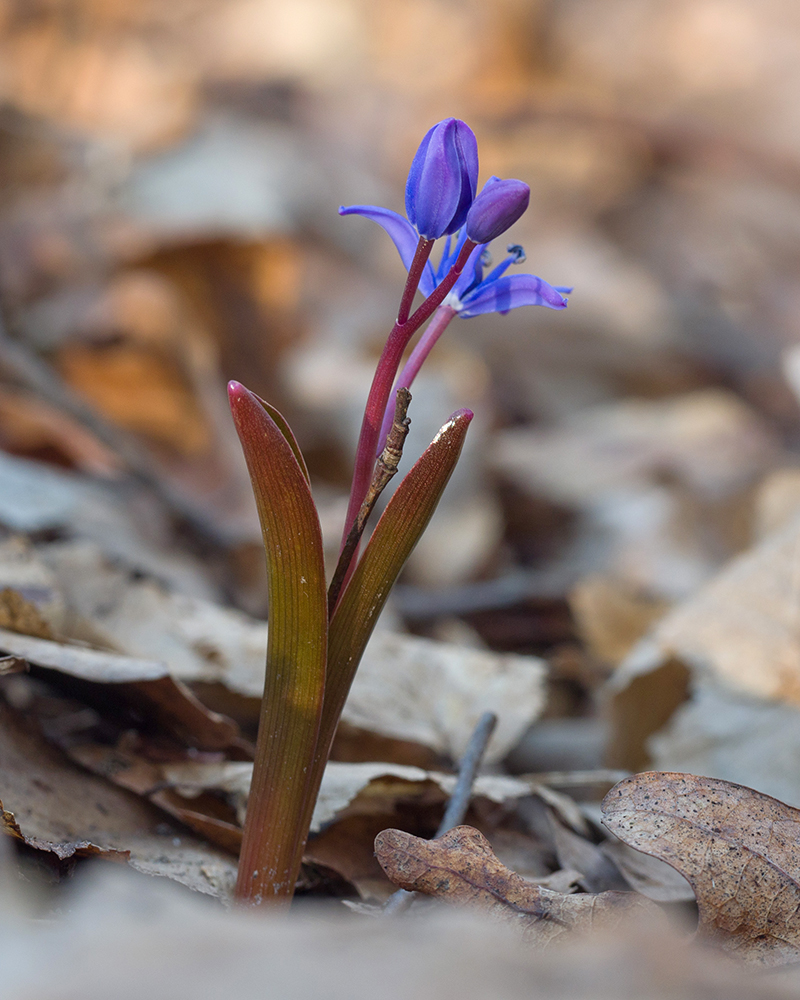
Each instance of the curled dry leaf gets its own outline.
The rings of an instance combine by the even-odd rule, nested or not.
[[[683,874],[694,889],[700,916],[698,934],[751,963],[777,965],[800,960],[800,811],[755,790],[721,780],[678,773],[646,772],[623,780],[603,800],[604,824],[622,840],[641,851],[664,860]]]
[[[168,673],[178,681],[220,683],[229,690],[250,699],[260,699],[264,689],[267,624],[235,610],[172,591],[151,578],[132,579],[129,572],[103,555],[97,546],[83,542],[51,544],[41,551],[40,574],[55,588],[62,589],[67,606],[66,638],[86,641],[156,665],[155,677]],[[543,710],[545,666],[539,658],[477,650],[379,630],[370,639],[344,710],[344,721],[368,732],[425,746],[458,760],[482,711],[493,710],[500,720],[488,753],[488,762],[501,760]],[[0,578],[15,587],[20,573]],[[95,679],[140,680],[128,675]]]
[[[226,854],[183,832],[164,827],[163,815],[147,803],[97,777],[79,769],[45,741],[32,723],[4,705],[0,709],[0,830],[61,860],[90,855],[121,861],[144,873],[169,877],[199,892],[224,897],[229,895],[235,875],[235,862]]]
[[[39,667],[95,684],[113,685],[106,690],[136,707],[142,707],[170,733],[186,744],[200,749],[215,750],[231,748],[248,755],[250,751],[249,745],[241,739],[237,725],[231,720],[206,708],[184,683],[167,675],[167,667],[161,663],[44,639],[0,628],[0,651]]]
[[[115,747],[86,742],[74,742],[74,736],[61,747],[73,761],[119,786],[144,797],[217,845],[238,853],[253,768],[252,763],[241,761],[158,763],[121,746]],[[455,787],[456,776],[409,767],[378,763],[350,763],[328,762],[310,827],[313,835],[345,817],[368,815],[392,815],[398,802],[442,805]],[[478,777],[473,787],[473,795],[498,804],[531,794],[531,788],[527,782],[507,776],[487,775]]]
[[[649,736],[662,728],[676,710],[689,696],[688,683],[691,675],[697,691],[699,681],[732,694],[800,708],[800,647],[797,624],[797,555],[800,542],[800,520],[796,517],[782,528],[727,564],[712,580],[666,615],[620,666],[609,683],[612,726],[610,760],[616,765],[638,770],[652,762],[644,747]],[[719,744],[715,712],[694,715],[694,727],[702,727],[701,742],[708,748]],[[698,756],[678,766],[693,770],[705,767]],[[754,782],[743,769],[736,773],[728,770],[726,776]],[[669,757],[660,759],[669,767]]]
[[[484,711],[494,711],[499,721],[486,755],[487,764],[503,758],[540,714],[544,705],[545,665],[538,657],[496,653],[377,630],[368,644],[343,713],[343,719],[352,725],[390,737],[416,741],[458,760],[462,755],[478,719]]]
[[[459,826],[436,840],[428,841],[399,830],[385,830],[375,840],[376,855],[387,876],[397,885],[409,891],[417,891],[456,903],[470,905],[500,918],[517,923],[528,938],[541,945],[549,944],[571,932],[613,927],[630,917],[641,917],[658,914],[653,905],[634,894],[616,892],[568,895],[539,887],[502,865],[494,854],[488,841],[479,831],[467,826]]]

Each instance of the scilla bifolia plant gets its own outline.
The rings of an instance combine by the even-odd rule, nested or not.
[[[465,317],[532,304],[561,309],[567,306],[562,291],[531,275],[506,276],[508,267],[525,259],[521,247],[509,246],[509,256],[486,275],[487,244],[505,231],[528,208],[529,188],[520,181],[491,178],[477,196],[478,159],[475,135],[463,122],[451,118],[434,126],[424,138],[413,161],[406,186],[407,219],[387,209],[371,206],[342,207],[341,214],[361,214],[379,223],[393,240],[408,271],[396,321],[380,357],[367,402],[356,454],[354,476],[338,566],[326,593],[321,531],[302,454],[285,420],[274,408],[235,381],[229,385],[230,404],[249,469],[262,526],[268,569],[269,624],[266,680],[236,888],[237,900],[252,905],[291,900],[316,799],[342,709],[363,651],[392,586],[433,513],[459,457],[472,412],[463,409],[453,414],[393,494],[360,559],[358,553],[362,530],[379,494],[397,469],[408,424],[409,386],[436,340],[454,315]],[[399,376],[392,399],[392,388],[404,353],[413,335],[431,320]],[[435,268],[429,258],[438,238],[446,237],[442,257]],[[412,305],[418,289],[425,299],[412,313]]]

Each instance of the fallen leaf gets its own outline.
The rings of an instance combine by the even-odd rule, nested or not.
[[[228,897],[235,877],[235,860],[178,829],[163,831],[163,814],[144,801],[75,766],[56,749],[48,744],[29,721],[0,703],[0,797],[5,831],[37,849],[48,851],[60,859],[94,854],[127,861],[131,866],[147,874],[164,875],[203,893]]]
[[[0,649],[9,654],[19,657],[39,666],[63,672],[88,681],[113,684],[152,681],[167,678],[167,669],[163,663],[40,638],[21,634],[0,627]]]
[[[780,448],[757,414],[729,391],[706,389],[664,399],[652,400],[624,399],[578,410],[552,429],[513,428],[497,434],[491,456],[494,467],[524,491],[580,512],[584,530],[583,558],[587,567],[620,578],[634,588],[670,602],[685,596],[708,578],[726,557],[742,549],[749,539],[747,524],[750,508],[749,486],[780,459]],[[602,555],[597,548],[598,538],[603,540]]]
[[[421,745],[453,759],[459,759],[481,714],[488,709],[498,715],[499,723],[488,750],[488,763],[501,760],[540,713],[544,703],[545,665],[536,657],[507,655],[378,630],[369,641],[343,712],[345,723],[381,736]],[[68,602],[67,633],[74,638],[113,649],[133,657],[163,662],[171,675],[186,682],[221,683],[237,694],[260,700],[264,690],[267,623],[204,599],[178,594],[152,579],[134,579],[89,542],[50,544],[39,553]]]
[[[721,780],[671,772],[647,772],[622,780],[603,800],[604,823],[618,837],[635,848],[669,863],[687,878],[695,893],[699,912],[698,935],[749,962],[772,966],[798,961],[800,951],[800,811],[753,789]]]
[[[379,630],[368,643],[342,716],[349,724],[388,736],[419,742],[457,760],[461,757],[479,717],[485,711],[494,711],[499,721],[486,755],[487,764],[501,760],[540,713],[544,705],[545,664],[539,658],[478,650]]]
[[[668,603],[637,591],[624,581],[598,574],[589,574],[578,583],[569,594],[570,609],[575,619],[578,632],[592,652],[601,662],[615,666],[625,657],[633,646],[668,610]]]
[[[89,769],[139,794],[149,795],[158,789],[169,788],[185,798],[187,806],[203,793],[211,792],[227,800],[241,824],[245,814],[253,767],[250,762],[230,761],[206,763],[193,761],[158,764],[121,749],[85,743],[77,743],[66,748],[70,756]],[[435,805],[444,803],[455,787],[457,776],[407,766],[378,763],[350,763],[328,762],[313,815],[311,830],[314,834],[344,816],[393,812],[398,800],[409,802],[417,800]],[[530,783],[498,774],[477,777],[473,787],[473,795],[498,804],[532,794]]]
[[[169,676],[163,664],[20,634],[0,628],[0,650],[35,665],[97,684],[108,685],[103,695],[145,707],[148,719],[154,719],[180,740],[200,749],[216,750],[234,747],[240,752],[251,754],[249,744],[241,739],[237,725],[232,720],[206,709],[185,684]],[[88,698],[89,689],[84,688],[83,695]]]
[[[28,666],[26,661],[14,656],[4,656],[0,658],[0,676],[3,676],[14,673],[23,673],[27,671]]]
[[[49,625],[32,602],[27,600],[14,589],[5,586],[0,592],[0,628],[9,630],[46,639],[53,639],[53,634]]]
[[[769,699],[759,699],[695,679],[692,688],[692,697],[677,709],[664,727],[647,740],[651,769],[663,771],[678,771],[705,775],[754,787],[795,807],[800,806],[800,774],[796,762],[800,754],[800,709]]]
[[[42,561],[31,543],[24,536],[14,535],[0,543],[0,590],[13,592],[18,598],[7,597],[0,612],[0,627],[6,628],[50,639],[63,631],[66,606],[54,574]],[[25,602],[29,606],[24,612],[18,600]]]
[[[719,681],[735,690],[800,705],[800,645],[797,628],[797,553],[800,546],[800,520],[794,519],[788,526],[732,561],[695,595],[677,607],[660,622],[651,635],[647,647],[635,652],[637,660],[648,652],[655,666],[672,655],[693,668],[710,672]],[[620,674],[619,688],[631,668]]]
[[[130,570],[154,576],[189,594],[211,595],[214,590],[205,580],[199,561],[173,548],[166,553],[153,540],[168,535],[166,512],[130,483],[123,491],[115,486],[0,451],[0,524],[14,532],[49,533],[93,541],[109,559],[117,559]],[[7,565],[15,578],[23,572],[36,579],[32,586],[54,587],[53,572],[31,555],[16,556],[10,550],[15,540],[10,540],[2,546],[2,582],[20,590],[23,581],[7,577]],[[24,596],[34,600],[40,608],[43,595],[20,591]],[[46,544],[40,547],[39,554],[59,549],[59,545]],[[71,589],[80,579],[66,574]],[[146,528],[139,527],[143,513],[147,523]]]
[[[399,830],[384,830],[375,840],[376,855],[385,872],[395,884],[409,891],[419,891],[451,902],[470,905],[521,926],[526,936],[540,945],[549,944],[571,932],[613,927],[632,917],[640,919],[656,912],[652,904],[633,894],[614,892],[596,894],[564,894],[545,889],[527,881],[501,864],[495,856],[487,839],[478,830],[461,825],[437,840],[427,841]]]
[[[794,518],[788,525],[733,560],[694,595],[670,611],[632,651],[612,677],[607,688],[611,703],[611,763],[634,770],[652,763],[644,746],[649,736],[660,730],[689,695],[689,681],[696,692],[700,685],[710,685],[732,696],[748,696],[758,705],[769,701],[800,707],[800,644],[797,625],[798,551],[800,544],[800,519]],[[705,735],[711,744],[716,740],[712,715],[704,722]],[[726,777],[747,781],[747,776],[728,773]]]
[[[615,838],[600,844],[600,850],[612,859],[624,876],[631,888],[656,902],[663,903],[688,902],[694,901],[695,895],[687,880],[674,868],[657,858],[637,851],[621,841]]]
[[[556,428],[545,430],[521,428],[504,431],[495,438],[492,459],[495,465],[520,483],[559,502],[579,506],[594,506],[601,495],[645,485],[667,472],[701,492],[716,494],[733,492],[767,468],[777,455],[776,443],[759,417],[732,393],[718,389],[707,389],[661,400],[628,399],[578,411]]]
[[[44,546],[39,555],[53,575],[68,603],[67,636],[140,658],[160,661],[164,666],[163,672],[185,681],[221,681],[237,693],[260,698],[263,692],[267,625],[242,613],[200,598],[186,595],[163,585],[154,577],[136,578],[123,566],[106,556],[97,545],[83,541]]]
[[[70,416],[33,395],[4,388],[0,390],[0,443],[5,451],[24,456],[54,460],[58,464],[74,467],[90,475],[111,478],[118,476],[122,468],[122,461],[97,438]]]
[[[627,891],[631,886],[621,874],[615,862],[601,850],[600,846],[585,837],[579,836],[563,824],[551,810],[549,818],[558,861],[562,869],[576,870],[581,873],[580,885],[588,893],[598,893],[609,890],[618,891]]]

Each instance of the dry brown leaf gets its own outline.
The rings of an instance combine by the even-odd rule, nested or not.
[[[601,662],[616,666],[628,653],[632,647],[668,609],[667,602],[651,597],[636,590],[625,581],[598,574],[589,574],[580,581],[569,594],[570,609],[575,619],[578,632],[591,651]]]
[[[0,628],[45,639],[53,639],[53,634],[49,624],[41,614],[35,604],[27,600],[17,591],[5,586],[0,592]]]
[[[199,749],[218,750],[233,747],[240,753],[250,755],[250,745],[241,739],[237,725],[232,720],[206,709],[185,684],[166,675],[166,667],[160,663],[19,634],[0,627],[0,650],[36,665],[94,683],[110,685],[106,694],[144,707],[148,718],[154,719],[180,740]]]
[[[800,955],[800,811],[747,787],[720,780],[670,772],[648,772],[628,777],[608,793],[603,802],[604,821],[610,830],[631,846],[666,861],[684,875],[695,891],[700,919],[697,933],[749,962],[773,966],[797,961]]]
[[[194,456],[206,452],[210,446],[209,430],[198,405],[174,361],[156,350],[144,348],[137,345],[112,344],[93,347],[72,343],[61,350],[59,357],[59,369],[70,386],[88,400],[107,418],[125,429],[138,433],[167,448],[179,456]]]
[[[693,890],[685,878],[673,867],[653,856],[642,853],[615,838],[600,845],[602,852],[612,859],[624,876],[631,888],[658,903],[692,902],[695,898]]]
[[[724,697],[735,696],[796,707],[800,705],[800,652],[797,607],[800,520],[796,516],[788,525],[733,560],[693,596],[669,612],[622,663],[608,684],[611,701],[611,732],[609,762],[635,771],[652,764],[644,746],[648,737],[662,728],[687,697],[690,679],[695,690],[693,705],[702,683],[720,692]],[[712,713],[703,724],[702,743],[710,747],[720,743]],[[669,769],[706,770],[701,761],[671,761],[663,755],[659,760]],[[726,770],[725,777],[748,782],[748,773]]]
[[[670,398],[654,400],[627,399],[580,410],[556,428],[547,430],[520,428],[504,431],[496,437],[492,461],[502,470],[528,488],[566,504],[593,507],[601,495],[646,485],[667,473],[699,492],[719,495],[735,491],[770,466],[777,453],[775,442],[759,417],[732,393],[717,389],[706,389]]]
[[[64,594],[69,608],[65,628],[67,637],[136,657],[158,661],[163,664],[163,672],[186,681],[221,681],[237,693],[259,698],[263,692],[267,625],[242,613],[162,585],[159,573],[132,579],[131,572],[96,545],[84,542],[70,542],[43,547],[39,554]]]
[[[673,610],[658,624],[646,646],[640,647],[623,667],[617,686],[621,688],[626,678],[656,667],[671,655],[694,668],[706,671],[717,681],[732,689],[760,697],[800,704],[800,650],[797,626],[797,554],[800,543],[800,521],[796,517],[788,526],[732,561],[694,596]]]
[[[712,574],[724,558],[748,544],[749,486],[779,459],[779,448],[758,416],[732,393],[712,388],[664,399],[652,400],[625,399],[579,410],[551,429],[512,428],[499,433],[490,459],[496,468],[527,493],[581,511],[589,534],[601,533],[607,546],[601,558],[586,551],[589,565],[626,581],[634,587],[670,601],[688,594]]]
[[[462,755],[480,715],[485,711],[494,711],[499,721],[486,755],[487,763],[500,761],[540,713],[544,705],[545,664],[537,657],[501,654],[377,630],[368,644],[343,713],[343,718],[352,725],[387,736],[416,741],[457,759]]]
[[[122,461],[95,436],[70,416],[33,395],[2,388],[0,392],[0,439],[3,449],[14,454],[53,461],[92,475],[113,478],[122,470]]]
[[[544,701],[544,664],[537,657],[500,654],[378,630],[369,643],[344,710],[343,719],[352,726],[389,738],[417,744],[458,760],[482,711],[493,710],[501,719],[488,751],[488,762],[501,760],[541,711]],[[151,578],[131,580],[129,573],[103,555],[95,544],[67,543],[43,547],[41,556],[69,604],[65,630],[72,639],[86,641],[136,657],[161,662],[173,677],[188,682],[218,682],[244,697],[260,699],[263,689],[268,625],[243,613],[167,589]]]
[[[0,627],[0,650],[26,660],[35,665],[63,672],[88,681],[113,684],[119,683],[153,681],[167,677],[167,669],[163,663],[123,655],[21,634]]]
[[[562,869],[577,871],[581,873],[580,883],[585,892],[596,893],[610,890],[615,891],[627,891],[631,886],[621,874],[616,864],[592,841],[575,833],[562,823],[550,809],[548,815],[558,862]]]
[[[185,833],[173,830],[163,831],[163,815],[145,802],[95,776],[78,769],[44,739],[26,719],[0,703],[0,798],[3,802],[3,829],[36,849],[48,851],[60,859],[91,854],[123,860],[127,854],[129,865],[145,873],[167,876],[201,892],[226,898],[235,877],[235,862],[229,856]]]
[[[4,656],[0,658],[0,676],[3,676],[14,673],[23,673],[27,671],[28,666],[26,661],[14,656]]]
[[[488,841],[478,830],[461,825],[437,840],[427,841],[400,830],[384,830],[375,840],[376,855],[385,872],[395,884],[409,891],[419,891],[451,902],[469,905],[518,924],[528,936],[540,945],[548,944],[571,932],[616,926],[634,914],[640,918],[656,912],[652,905],[633,894],[614,892],[568,895],[545,889],[527,881],[501,864],[494,854]]]

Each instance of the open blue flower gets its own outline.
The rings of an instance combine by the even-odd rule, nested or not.
[[[561,310],[568,304],[564,295],[571,293],[571,288],[552,286],[539,277],[529,274],[506,275],[508,268],[525,260],[524,250],[516,245],[509,246],[506,258],[488,273],[483,273],[487,260],[487,244],[476,247],[444,303],[464,318],[495,312],[504,314],[513,309],[527,305],[538,305]],[[406,268],[411,266],[418,243],[418,233],[408,220],[391,210],[375,206],[357,205],[339,208],[340,215],[361,215],[379,224],[392,239]],[[466,229],[462,226],[455,239],[447,236],[441,259],[436,267],[427,261],[418,287],[425,297],[429,296],[450,270],[466,240]]]

